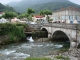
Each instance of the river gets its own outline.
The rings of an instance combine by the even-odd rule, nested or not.
[[[59,50],[63,48],[67,48],[64,46],[66,46],[64,42],[60,43],[46,42],[36,42],[32,43],[28,42],[23,42],[21,43],[16,43],[3,46],[0,48],[0,60],[23,60],[28,57],[40,57],[48,55],[52,52],[56,52],[54,51]],[[69,47],[68,45],[67,47]]]

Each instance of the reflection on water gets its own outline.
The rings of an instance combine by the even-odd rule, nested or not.
[[[11,44],[4,47],[0,49],[0,60],[22,60],[27,57],[39,57],[43,56],[48,55],[50,51],[53,51],[58,50],[62,48],[64,47],[62,46],[66,43],[58,44],[60,43],[55,43],[55,44],[51,42],[38,42],[30,43],[24,42],[26,43],[21,43]]]

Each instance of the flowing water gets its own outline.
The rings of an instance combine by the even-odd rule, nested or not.
[[[62,44],[57,43],[47,42],[36,42],[32,43],[28,42],[23,42],[21,43],[10,44],[5,46],[4,45],[1,49],[0,47],[0,60],[23,60],[28,57],[40,57],[44,56],[49,55],[49,54],[51,51],[55,51],[60,49],[64,47],[65,43],[60,43]]]

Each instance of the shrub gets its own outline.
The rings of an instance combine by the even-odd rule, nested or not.
[[[0,36],[9,35],[9,40],[12,41],[19,41],[20,39],[25,37],[24,30],[27,29],[28,29],[28,25],[27,24],[23,24],[17,23],[19,24],[6,23],[1,23],[0,26]]]

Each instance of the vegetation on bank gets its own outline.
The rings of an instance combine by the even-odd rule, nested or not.
[[[24,60],[52,60],[49,58],[27,58]]]
[[[55,56],[55,58],[60,59],[66,60],[70,60],[70,58],[68,57],[64,57],[61,55],[57,56]]]
[[[60,55],[58,56],[54,56],[54,58],[50,59],[52,58],[31,58],[31,57],[24,59],[27,60],[70,60],[70,58],[69,57],[65,57]]]
[[[6,38],[4,40],[3,38],[1,39],[0,40],[3,44],[4,41],[4,43],[8,42],[7,43],[11,42],[15,42],[19,41],[23,38],[25,37],[24,31],[27,29],[28,29],[28,25],[27,24],[15,23],[16,24],[10,23],[1,23],[0,26],[0,38],[6,36]]]

